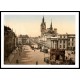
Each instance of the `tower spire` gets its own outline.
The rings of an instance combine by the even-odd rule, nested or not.
[[[44,21],[44,17],[43,15],[41,26],[41,36],[45,34],[44,33],[46,32],[46,22]]]
[[[51,20],[50,29],[52,30],[53,29],[52,26],[52,18]]]
[[[44,15],[42,21],[44,22]]]

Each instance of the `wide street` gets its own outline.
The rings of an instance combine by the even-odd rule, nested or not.
[[[31,47],[27,45],[23,45],[22,50],[22,51],[18,56],[18,61],[19,63],[17,64],[30,64],[28,65],[32,64],[33,65],[34,64],[35,66],[36,62],[38,62],[36,63],[41,65],[42,63],[42,65],[47,63],[44,62],[44,57],[48,57],[49,55],[49,53],[46,53],[40,52],[40,50],[35,49],[35,51],[30,48]],[[14,64],[15,64],[15,61],[10,62]],[[14,59],[13,58],[13,60],[14,60]]]
[[[44,57],[48,57],[49,55],[49,54],[41,52],[39,52],[41,51],[36,49],[34,50],[33,50],[29,47],[31,46],[25,45],[23,47],[23,52],[22,50],[20,61],[19,60],[20,64],[36,64],[37,61],[39,65],[40,64],[46,64],[44,61]]]

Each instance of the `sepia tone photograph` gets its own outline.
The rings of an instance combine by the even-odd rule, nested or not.
[[[75,28],[79,27],[76,25],[78,20],[78,19],[76,16],[76,12],[56,12],[48,13],[46,12],[42,13],[36,12],[38,13],[21,12],[23,13],[17,12],[8,12],[10,13],[5,12],[3,16],[3,23],[2,21],[3,27],[3,34],[4,38],[3,41],[4,45],[3,46],[4,50],[2,54],[3,65],[9,67],[7,66],[11,66],[11,67],[15,65],[16,66],[35,66],[35,67],[40,65],[44,67],[45,65],[50,67],[59,66],[64,66],[63,68],[67,66],[72,66],[74,67],[78,62],[78,54],[76,46],[77,44],[77,38],[76,40],[77,34],[77,29]]]

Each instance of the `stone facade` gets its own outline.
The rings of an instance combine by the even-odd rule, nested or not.
[[[56,49],[66,49],[64,50],[68,49],[66,50],[71,50],[75,49],[75,34],[66,34],[68,33],[64,34],[61,34],[57,33],[57,28],[52,29],[54,28],[52,26],[52,22],[51,20],[50,28],[47,28],[46,30],[46,22],[44,21],[44,17],[43,17],[41,25],[41,33],[40,40],[41,42],[40,43],[44,44],[46,47]]]
[[[75,35],[73,34],[60,34],[56,37],[52,37],[47,39],[51,41],[51,43],[50,46],[51,44],[50,48],[57,49],[61,49],[74,50],[75,48]]]

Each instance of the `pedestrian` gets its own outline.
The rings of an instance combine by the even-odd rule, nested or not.
[[[17,58],[16,63],[19,64],[19,60]]]
[[[35,53],[35,48],[34,51]]]
[[[70,64],[72,64],[72,58],[70,58],[69,63]]]
[[[36,61],[36,65],[38,65],[38,61]]]

